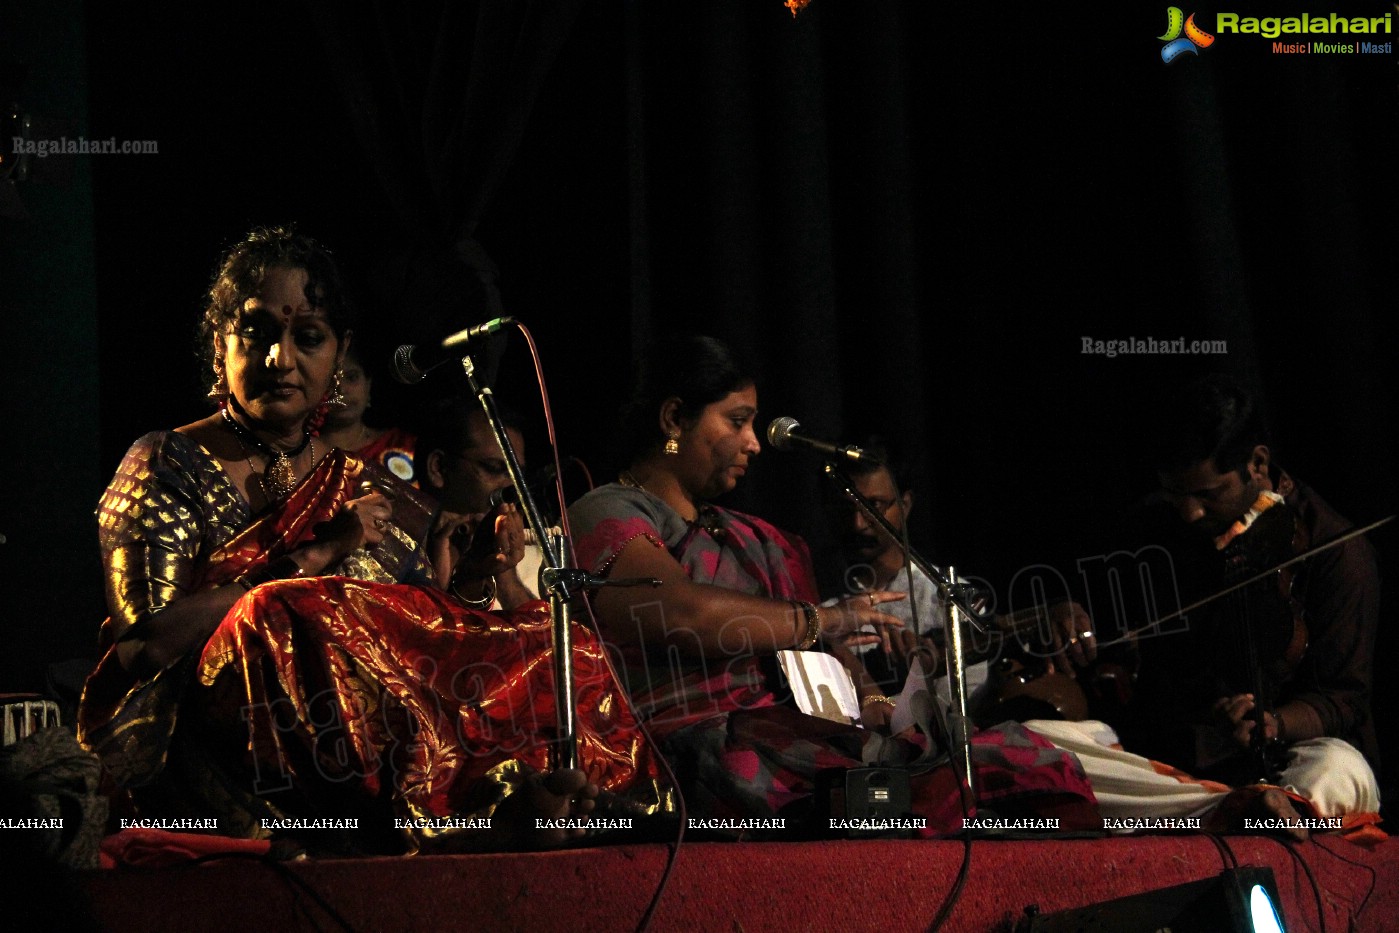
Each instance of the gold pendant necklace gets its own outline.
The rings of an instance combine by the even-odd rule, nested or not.
[[[264,486],[274,498],[281,498],[289,493],[295,488],[297,481],[296,471],[289,456],[284,452],[278,451],[264,471],[262,479]]]
[[[289,451],[278,450],[263,442],[230,415],[228,409],[223,408],[222,416],[242,445],[250,470],[256,472],[251,460],[250,446],[267,458],[268,462],[260,477],[264,492],[270,501],[281,499],[295,489],[299,481],[293,460],[310,446],[313,466],[315,461],[314,448],[310,432],[306,431],[300,445]]]

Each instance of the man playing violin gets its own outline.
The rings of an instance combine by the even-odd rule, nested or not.
[[[1238,787],[1265,780],[1306,797],[1316,814],[1327,817],[1378,812],[1378,755],[1370,709],[1373,651],[1378,626],[1379,578],[1374,550],[1361,535],[1248,588],[1248,597],[1222,599],[1174,624],[1132,640],[1137,667],[1132,700],[1110,720],[1126,749],[1203,777]],[[1144,518],[1162,518],[1180,534],[1172,552],[1177,582],[1188,598],[1247,578],[1354,527],[1313,492],[1274,464],[1257,402],[1233,380],[1214,375],[1192,384],[1153,422],[1159,489]],[[1223,571],[1236,565],[1242,570],[1231,579]],[[1083,659],[1090,662],[1097,651],[1089,645]],[[1096,789],[1100,781],[1084,761]],[[1274,813],[1286,805],[1274,797]]]

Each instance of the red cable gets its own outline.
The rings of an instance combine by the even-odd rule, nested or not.
[[[633,717],[646,743],[661,765],[674,791],[678,808],[679,828],[658,886],[638,926],[638,932],[647,929],[669,881],[683,841],[687,824],[687,807],[677,778],[654,738],[638,713],[628,689],[614,666],[590,600],[585,598],[581,603],[586,609],[590,628],[602,648],[601,655],[626,707]],[[576,556],[572,552],[573,537],[569,523],[562,480],[562,471],[549,396],[537,347],[529,330],[522,322],[515,321],[516,326],[524,336],[530,351],[540,391],[549,442],[553,450],[555,469],[555,487],[559,505],[561,527],[571,553],[559,556],[566,564],[577,566]],[[592,477],[585,464],[573,457],[579,463],[592,487]]]

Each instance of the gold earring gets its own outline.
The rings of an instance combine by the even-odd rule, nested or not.
[[[333,374],[331,390],[325,402],[329,407],[337,409],[343,409],[349,406],[343,395],[341,389],[341,380],[342,372],[338,367]]]
[[[215,359],[213,366],[214,381],[207,395],[211,399],[222,403],[231,395],[226,378],[222,355]]]
[[[677,455],[679,452],[678,434],[669,434],[664,446],[664,453],[667,455]]]

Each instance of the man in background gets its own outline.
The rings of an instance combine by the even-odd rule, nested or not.
[[[473,400],[449,399],[439,406],[418,438],[414,459],[421,488],[437,498],[445,516],[463,517],[471,527],[492,512],[492,494],[513,488],[504,457],[480,405]],[[527,544],[520,564],[495,576],[495,598],[490,608],[512,609],[537,597],[542,552],[536,545]],[[525,445],[518,418],[512,412],[501,410],[507,434],[523,469],[525,464]]]
[[[888,521],[897,537],[891,537],[842,494],[833,489],[825,502],[827,518],[839,543],[843,566],[840,588],[843,595],[876,591],[908,593],[908,599],[883,603],[881,609],[905,622],[905,632],[919,641],[929,637],[940,642],[946,616],[945,605],[934,582],[917,567],[905,562],[901,543],[914,502],[913,469],[882,437],[867,438],[860,448],[880,462],[857,461],[841,465],[857,491]],[[854,648],[874,681],[890,696],[901,692],[908,668],[900,661],[904,651],[889,655],[871,645]],[[983,660],[966,666],[968,695],[987,681],[987,662]],[[950,695],[946,676],[938,678],[937,690],[946,702]]]

